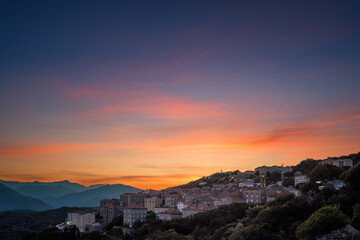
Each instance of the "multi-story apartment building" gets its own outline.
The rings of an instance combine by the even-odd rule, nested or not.
[[[253,204],[258,204],[263,202],[264,200],[263,192],[263,188],[257,187],[253,187],[255,188],[246,188],[240,189],[240,192],[245,200],[246,203]]]
[[[147,209],[144,207],[140,206],[136,206],[132,205],[134,206],[128,206],[124,207],[123,214],[123,224],[124,226],[128,226],[131,228],[132,228],[135,222],[140,221],[142,222],[146,220],[147,213]]]
[[[104,217],[103,218],[103,223],[107,224],[112,222],[112,220],[116,217],[121,215],[122,211],[122,202],[118,199],[104,199],[100,201],[100,216]]]
[[[69,222],[70,222],[70,224],[76,225],[80,232],[86,232],[86,226],[95,223],[95,214],[82,211],[75,211],[71,212],[68,212],[67,215],[66,221]]]
[[[136,205],[137,206],[144,206],[145,200],[146,195],[141,193],[127,193],[120,195],[120,200],[122,203],[122,205],[123,207]]]
[[[149,198],[145,198],[145,203],[144,203],[146,208],[147,208],[148,211],[153,211],[154,213],[155,209],[155,208],[160,207],[160,206],[162,202],[162,200],[160,198],[156,197],[151,197]]]
[[[352,167],[353,165],[353,160],[351,159],[328,159],[321,161],[320,164],[326,164],[333,165],[339,167]]]

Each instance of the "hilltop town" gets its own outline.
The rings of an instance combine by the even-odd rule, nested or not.
[[[227,205],[234,203],[242,203],[250,205],[256,205],[268,203],[273,201],[279,196],[285,193],[291,194],[298,197],[305,193],[301,188],[317,176],[311,176],[311,170],[320,165],[329,166],[335,166],[336,168],[347,169],[351,168],[354,164],[353,159],[330,159],[320,161],[309,159],[302,162],[298,165],[294,167],[274,166],[261,166],[256,168],[252,171],[239,171],[219,172],[187,184],[157,191],[157,190],[148,189],[137,193],[125,193],[114,199],[104,199],[100,201],[100,210],[97,221],[94,213],[74,211],[76,212],[69,212],[66,222],[57,226],[60,230],[69,225],[76,225],[80,232],[102,231],[103,228],[112,224],[115,219],[119,223],[123,226],[117,226],[123,232],[130,234],[135,225],[140,226],[142,222],[146,221],[150,215],[155,218],[164,221],[185,218],[202,212],[206,212]],[[346,186],[345,181],[338,179],[334,179],[323,181],[318,180],[318,189],[329,189],[338,190]]]

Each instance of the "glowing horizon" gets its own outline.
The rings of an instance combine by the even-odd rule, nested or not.
[[[144,189],[148,188],[159,189],[183,184],[221,170],[251,170],[260,165],[294,165],[307,158],[320,159],[360,152],[360,82],[358,78],[360,71],[360,17],[354,5],[329,1],[326,6],[320,3],[256,3],[221,2],[171,3],[166,1],[127,3],[112,2],[105,5],[96,2],[26,3],[20,8],[9,0],[0,9],[0,18],[6,23],[0,26],[4,36],[0,38],[0,77],[3,83],[0,96],[1,115],[0,122],[0,179],[19,181],[58,181],[67,180],[85,185],[109,183],[119,183]]]

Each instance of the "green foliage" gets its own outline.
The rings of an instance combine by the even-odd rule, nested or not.
[[[357,163],[357,164],[350,168],[345,174],[345,182],[349,184],[349,186],[350,190],[356,193],[360,193],[360,163]]]
[[[182,236],[177,233],[174,229],[170,229],[170,230],[164,232],[156,235],[152,237],[146,238],[146,240],[192,240],[193,238],[189,236]]]
[[[293,177],[292,177],[285,179],[283,182],[283,186],[285,187],[294,186],[295,185],[295,181]]]
[[[360,230],[360,203],[359,203],[354,206],[353,216],[352,218],[351,225],[357,229]]]
[[[334,206],[327,206],[320,209],[315,212],[304,222],[297,228],[296,233],[297,237],[301,239],[314,239],[318,236],[321,236],[333,230],[338,229],[346,225],[346,216],[340,211],[338,207]]]
[[[105,229],[108,231],[112,230],[113,228],[113,226],[123,226],[123,215],[120,215],[120,216],[113,218],[112,222],[107,225],[106,225]]]
[[[266,179],[266,183],[272,184],[276,183],[281,180],[281,173],[277,172],[267,173],[266,177],[267,175]]]
[[[300,163],[293,167],[293,172],[295,172],[300,171],[302,174],[307,175],[318,165],[320,161],[318,160],[311,159],[307,159],[300,162]]]
[[[203,177],[199,179],[188,183],[184,185],[179,186],[177,187],[184,188],[195,188],[207,186],[211,186],[214,184],[227,184],[231,182],[230,179],[230,175],[238,173],[235,171],[233,172],[219,172],[206,177]],[[207,182],[207,184],[202,186],[201,186],[198,184],[202,182]]]
[[[92,212],[95,210],[91,208],[75,208],[63,207],[57,209],[44,211],[40,212],[30,212],[24,213],[21,211],[14,211],[4,212],[0,213],[0,239],[19,239],[25,234],[29,232],[37,231],[41,231],[46,228],[50,225],[55,225],[64,221],[67,216],[67,212],[74,211],[81,211]]]
[[[313,181],[327,181],[336,179],[340,179],[339,178],[343,171],[342,169],[336,166],[331,165],[327,164],[318,164],[309,174],[309,178]]]

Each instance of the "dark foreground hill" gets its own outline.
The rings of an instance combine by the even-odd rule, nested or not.
[[[95,210],[91,208],[70,208],[64,207],[57,209],[44,211],[40,212],[19,211],[10,211],[0,212],[0,239],[7,239],[12,240],[21,239],[24,233],[34,231],[39,231],[43,230],[51,225],[55,225],[64,222],[68,212],[82,210],[80,211],[92,212]]]
[[[25,209],[39,211],[45,210],[53,208],[53,207],[46,203],[38,199],[32,198],[34,197],[25,196],[0,183],[0,211],[19,209]]]

